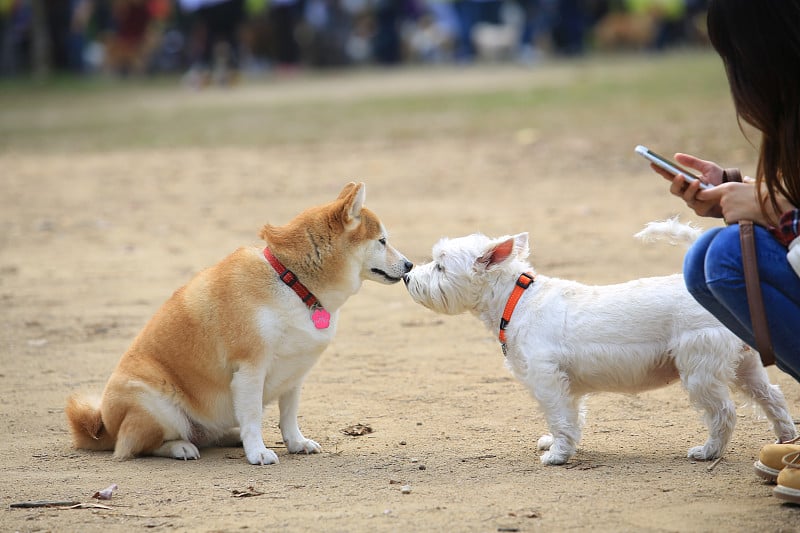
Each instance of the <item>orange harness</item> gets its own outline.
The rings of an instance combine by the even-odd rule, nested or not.
[[[505,331],[509,323],[515,308],[525,290],[528,289],[535,279],[535,275],[531,272],[526,272],[519,276],[506,304],[500,321],[499,338],[504,355],[507,355],[506,338]]]

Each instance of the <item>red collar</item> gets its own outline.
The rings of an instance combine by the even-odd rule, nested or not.
[[[509,323],[515,308],[523,293],[535,281],[535,275],[531,272],[526,272],[519,276],[506,304],[500,321],[499,338],[503,351],[504,355],[506,354],[506,336],[505,331]]]
[[[324,308],[315,295],[302,284],[294,273],[283,265],[271,252],[267,246],[263,252],[264,256],[285,284],[293,290],[307,307],[313,311],[312,316],[312,320],[317,329],[324,329],[328,327],[330,318],[330,314]]]

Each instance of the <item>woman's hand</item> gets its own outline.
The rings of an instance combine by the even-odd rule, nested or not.
[[[673,175],[651,163],[651,168],[667,180],[671,182],[670,191],[673,195],[683,198],[689,207],[694,210],[696,214],[700,216],[721,218],[723,214],[718,197],[698,197],[698,192],[701,191],[699,181],[689,183],[683,177]],[[681,165],[699,172],[703,181],[716,186],[722,183],[723,169],[715,163],[697,158],[691,155],[678,153],[675,157],[676,161]]]
[[[776,224],[782,213],[795,208],[789,201],[782,197],[777,198],[778,208],[776,210],[767,199],[767,190],[762,186],[761,197],[765,199],[766,214],[762,211],[758,194],[752,178],[747,177],[740,183],[734,182],[722,183],[723,169],[715,163],[697,158],[693,156],[679,153],[674,158],[681,165],[699,172],[703,181],[715,186],[708,189],[701,189],[699,181],[687,182],[682,176],[675,176],[651,164],[655,171],[671,182],[670,191],[673,195],[681,197],[698,216],[723,218],[727,224],[737,223],[742,220],[751,220],[755,223],[766,227]]]
[[[762,186],[760,199],[754,184],[755,180],[746,177],[743,183],[727,183],[711,189],[698,191],[696,201],[718,203],[721,209],[724,220],[728,223],[737,223],[742,220],[750,220],[757,224],[766,227],[778,224],[781,216],[784,212],[797,208],[781,195],[777,197],[777,208],[768,199],[768,193],[765,186]],[[765,209],[761,209],[760,202],[763,199]]]
[[[774,222],[766,219],[760,208],[755,186],[751,181],[740,183],[733,182],[723,184],[713,188],[698,191],[694,201],[699,204],[713,204],[718,205],[722,216],[726,223],[730,224],[737,223],[742,220],[750,220],[759,225],[768,226]]]

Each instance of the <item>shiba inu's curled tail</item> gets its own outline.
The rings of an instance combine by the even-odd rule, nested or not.
[[[634,237],[646,243],[650,243],[662,240],[666,240],[673,245],[680,243],[691,244],[702,234],[702,229],[696,227],[688,223],[683,223],[679,221],[677,216],[665,220],[649,222],[644,229],[634,235]]]
[[[74,394],[68,398],[65,412],[70,426],[73,442],[75,448],[99,451],[113,450],[115,445],[114,439],[106,430],[103,423],[99,406],[99,398],[89,398],[76,394]]]

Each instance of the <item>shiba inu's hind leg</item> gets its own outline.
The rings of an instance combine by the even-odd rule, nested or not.
[[[180,437],[175,431],[171,431],[172,435],[166,435],[163,427],[158,420],[142,407],[136,406],[128,409],[121,422],[118,431],[114,457],[121,460],[143,455],[149,455],[187,460],[199,458],[199,451],[194,444]]]

